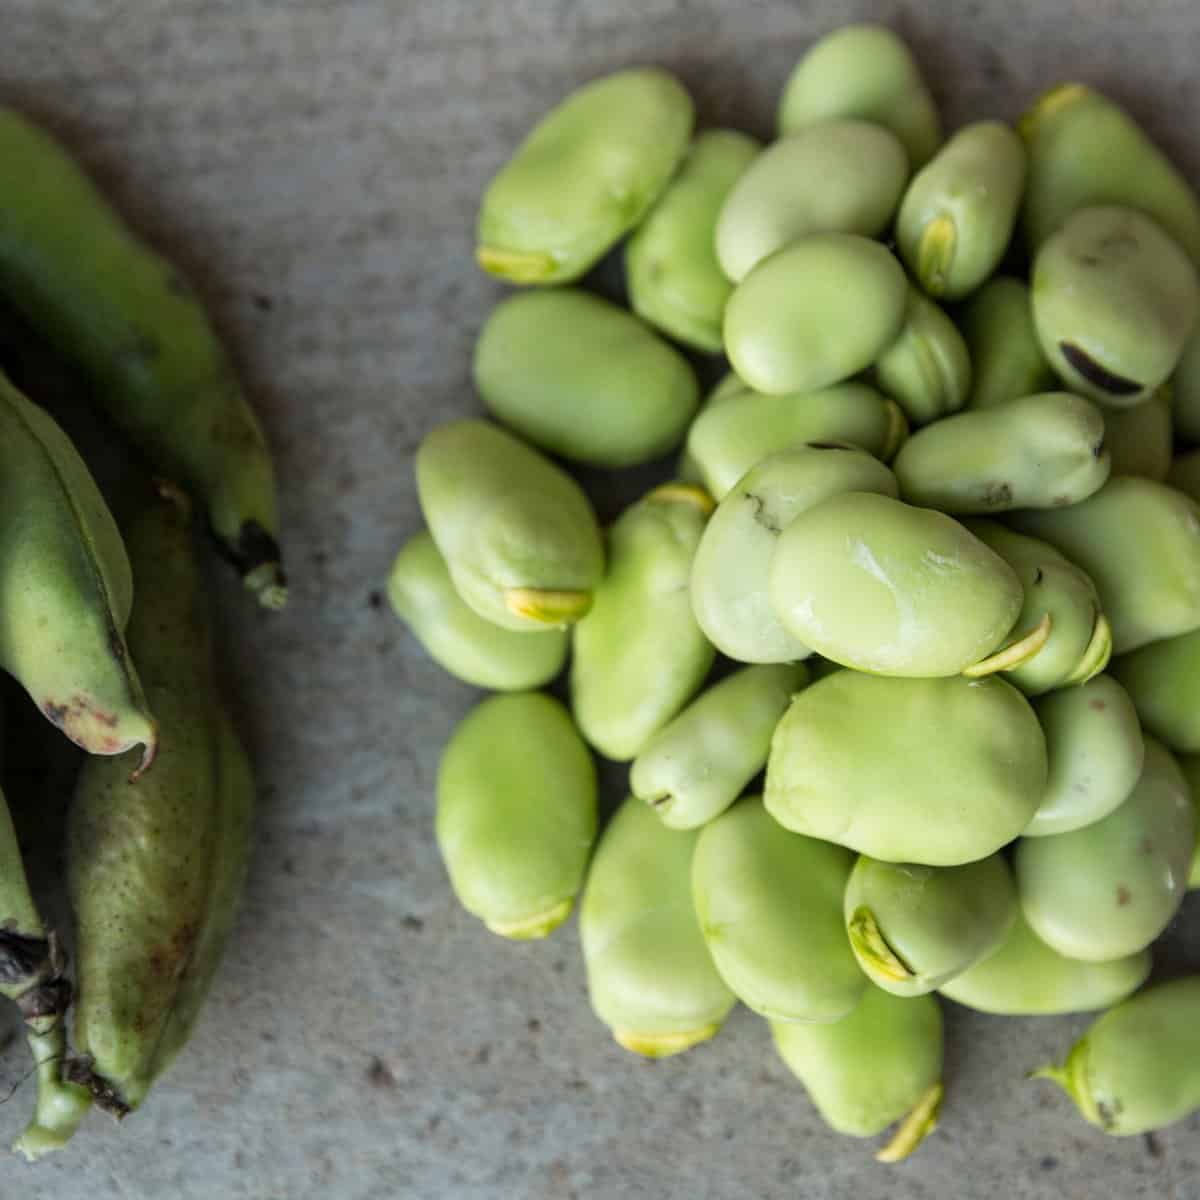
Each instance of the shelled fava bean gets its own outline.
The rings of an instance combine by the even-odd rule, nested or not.
[[[694,107],[679,82],[659,69],[626,70],[586,84],[545,115],[483,192],[477,262],[507,283],[550,285],[504,297],[479,332],[473,377],[491,420],[464,418],[429,432],[416,457],[426,527],[404,546],[389,577],[392,604],[433,659],[468,684],[517,694],[483,700],[449,741],[439,778],[437,832],[455,894],[494,932],[521,939],[549,935],[580,895],[580,931],[591,1007],[625,1049],[652,1057],[679,1053],[715,1035],[738,1000],[760,1015],[782,1057],[833,1129],[865,1137],[901,1122],[880,1159],[902,1158],[936,1125],[942,1098],[942,996],[985,1012],[1024,1016],[1111,1008],[1049,1076],[1064,1085],[1089,1121],[1114,1135],[1156,1128],[1197,1108],[1197,978],[1146,989],[1154,944],[1195,882],[1200,739],[1200,463],[1200,297],[1200,206],[1189,183],[1117,104],[1079,83],[1050,88],[1014,127],[990,119],[944,134],[918,63],[889,29],[856,24],[809,47],[786,82],[771,143],[726,128],[694,132]],[[678,450],[676,465],[602,531],[585,493],[555,459],[613,469],[650,463]],[[631,767],[628,798],[596,836],[595,774],[587,747]],[[586,272],[624,239],[629,308],[587,291]],[[701,402],[696,363],[723,352],[732,369]],[[570,653],[567,704],[534,691],[560,674]]]

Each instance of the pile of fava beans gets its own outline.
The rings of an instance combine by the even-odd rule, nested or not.
[[[942,1098],[942,997],[993,1014],[1101,1013],[1063,1061],[1035,1072],[1060,1084],[1086,1120],[1113,1136],[1159,1129],[1200,1105],[1200,976],[1147,986],[1153,945],[1200,876],[1195,858],[1200,749],[1200,452],[1180,448],[1200,439],[1200,203],[1189,184],[1122,107],[1076,82],[1049,89],[1015,126],[984,120],[946,135],[912,54],[890,30],[861,24],[835,31],[808,48],[786,83],[771,144],[725,128],[695,132],[692,100],[668,72],[629,68],[579,87],[540,121],[485,189],[478,224],[478,265],[521,288],[495,307],[478,337],[473,376],[489,418],[452,421],[427,433],[414,462],[426,529],[403,546],[388,581],[392,605],[432,657],[459,679],[502,694],[482,700],[449,739],[438,774],[436,835],[455,894],[493,933],[516,939],[550,935],[580,898],[580,935],[591,1007],[624,1049],[657,1058],[714,1037],[736,1001],[767,1018],[776,1048],[833,1129],[863,1137],[897,1126],[878,1158],[901,1159],[937,1124]],[[675,471],[602,530],[569,465],[623,469],[678,451]],[[598,834],[594,752],[631,765],[629,797]],[[630,309],[572,286],[621,240]],[[692,364],[675,345],[728,359],[731,370],[703,401]],[[540,689],[561,672],[570,649],[569,707]]]

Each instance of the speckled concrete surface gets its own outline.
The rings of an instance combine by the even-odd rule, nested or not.
[[[632,61],[674,68],[695,92],[702,120],[769,132],[779,85],[814,34],[868,13],[896,25],[918,50],[951,125],[990,114],[1013,118],[1036,90],[1069,75],[1096,81],[1124,100],[1199,179],[1200,14],[1192,0],[854,3],[693,0],[479,0],[6,0],[0,32],[0,98],[27,107],[60,131],[136,221],[192,273],[236,351],[279,456],[294,601],[281,617],[258,614],[223,575],[217,579],[228,673],[261,776],[260,840],[238,933],[195,1041],[145,1109],[118,1128],[93,1115],[68,1152],[36,1168],[0,1160],[0,1196],[98,1200],[279,1200],[732,1198],[1200,1198],[1199,1119],[1149,1139],[1104,1140],[1047,1086],[1022,1082],[1023,1071],[1066,1047],[1085,1020],[997,1021],[948,1006],[948,1098],[941,1129],[909,1163],[889,1170],[871,1162],[868,1146],[828,1134],[772,1052],[762,1023],[742,1009],[713,1044],[654,1066],[621,1052],[588,1012],[574,925],[540,945],[504,945],[454,906],[432,840],[432,788],[439,746],[476,696],[434,668],[378,600],[391,555],[418,522],[410,455],[432,423],[477,409],[468,381],[472,336],[501,290],[473,270],[471,228],[479,190],[533,119],[577,83]],[[1200,904],[1193,896],[1160,960],[1166,972],[1200,968]],[[18,1131],[32,1097],[28,1084],[0,1109],[0,1141]],[[20,1046],[0,1055],[0,1089],[24,1071]],[[606,511],[636,487],[629,481],[602,493]]]

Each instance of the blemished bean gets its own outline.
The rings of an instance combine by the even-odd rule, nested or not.
[[[852,234],[824,233],[800,238],[763,261],[740,282],[727,303],[724,324],[725,350],[736,373],[754,390],[773,395],[816,390],[844,380],[869,366],[896,340],[905,322],[908,286],[903,269],[885,246]]]
[[[589,608],[605,567],[601,536],[589,500],[572,478],[542,455],[495,425],[482,420],[466,419],[442,424],[425,436],[415,456],[418,496],[427,525],[461,598],[481,617],[505,628],[520,631],[539,631],[577,621]]]
[[[883,861],[950,867],[984,858],[1014,839],[1028,824],[1044,793],[1047,775],[1046,741],[1031,706],[1017,690],[999,678],[898,679],[839,670],[797,694],[775,732],[768,760],[764,799],[770,815],[792,831],[833,841]]]
[[[858,119],[836,119],[805,127],[771,144],[754,160],[732,189],[721,211],[715,231],[717,257],[727,278],[740,283],[755,265],[790,242],[808,234],[838,232],[873,237],[881,233],[893,218],[909,174],[907,155],[900,140],[885,127]]]
[[[1025,180],[1026,155],[1023,143],[1010,126],[998,121],[980,121],[961,128],[913,178],[903,198],[897,221],[898,249],[911,274],[930,296],[952,300],[962,299],[986,280],[1001,260],[1012,236]]]
[[[1058,1083],[1072,1098],[1087,1121],[1114,1136],[1134,1135],[1169,1126],[1200,1107],[1200,1025],[1195,1018],[1200,1006],[1200,976],[1193,975],[1156,985],[1116,1006],[1095,1021],[1073,1047],[1062,1066],[1044,1066],[1032,1074]]]
[[[1193,810],[1187,784],[1178,766],[1159,741],[1146,737],[1143,772],[1129,796],[1105,818],[1070,832],[1021,840],[1016,848],[1015,868],[1022,910],[1034,933],[1059,953],[1088,962],[1103,962],[1129,956],[1146,947],[1161,934],[1181,903],[1185,893],[1196,839]]]
[[[833,1024],[770,1023],[773,1040],[783,1061],[801,1082],[824,1121],[837,1132],[858,1137],[874,1136],[908,1114],[912,1119],[912,1128],[902,1128],[890,1145],[876,1157],[889,1162],[905,1156],[936,1126],[943,1062],[943,1023],[940,1005],[935,996],[899,997],[868,984],[862,1000],[850,1014]]]
[[[596,826],[596,774],[592,759],[561,702],[540,692],[494,696],[479,703],[458,726],[444,750],[438,771],[436,828],[437,842],[458,901],[493,932],[512,939],[542,938],[566,920],[582,885]]]
[[[1174,751],[1185,753],[1200,753],[1200,629],[1189,633],[1153,642],[1114,660],[1111,671],[1125,687],[1144,727]]]
[[[604,76],[580,87],[546,114],[490,182],[482,199],[477,228],[477,261],[485,271],[516,284],[571,282],[581,276],[628,231],[638,224],[667,184],[687,150],[694,120],[693,104],[686,90],[672,75],[658,68],[633,68]]]
[[[1200,627],[1200,510],[1194,500],[1167,486],[1136,476],[1111,477],[1101,489],[1080,503],[1063,508],[1012,513],[1009,519],[1019,530],[1048,542],[1088,573],[1097,588],[1105,615],[1111,624],[1113,653],[1124,654],[1154,640],[1171,637]]]
[[[1016,573],[1024,592],[1023,606],[1008,638],[1020,640],[1048,623],[1046,641],[1031,656],[1004,668],[1007,679],[1030,697],[1068,685],[1085,683],[1108,666],[1112,645],[1111,629],[1102,611],[1099,596],[1089,575],[1046,542],[1015,532],[994,521],[973,518],[965,523],[970,531],[1005,560]]]
[[[960,327],[966,343],[972,368],[972,383],[965,407],[972,409],[986,408],[1025,396],[1052,390],[1056,384],[1056,377],[1041,348],[1034,325],[1029,287],[1022,281],[1009,276],[995,276],[972,295],[959,314]]]
[[[697,916],[714,963],[733,993],[752,1010],[775,1021],[831,1022],[841,1020],[862,998],[866,980],[855,961],[841,923],[841,903],[854,858],[841,847],[786,831],[766,812],[759,797],[747,797],[708,824],[699,835],[692,862],[692,892]]]
[[[1170,400],[1170,384],[1159,388],[1150,398],[1131,408],[1117,408],[1107,405],[1099,406],[1105,427],[1105,446],[1111,456],[1111,475],[1135,475],[1161,482],[1167,481],[1172,462],[1173,433]]]
[[[1040,246],[1032,267],[1032,299],[1034,322],[1045,355],[1069,389],[1109,405],[1126,408],[1146,400],[1175,370],[1200,308],[1196,269],[1182,249],[1142,212],[1112,205],[1078,209]]]
[[[633,466],[661,456],[680,442],[698,404],[698,385],[692,369],[682,355],[625,309],[576,288],[534,290],[509,297],[494,309],[482,329],[474,353],[474,377],[477,390],[494,417],[539,448],[571,460],[611,468]]]
[[[1099,821],[1121,806],[1139,780],[1144,764],[1144,742],[1134,705],[1125,689],[1110,675],[1100,674],[1082,686],[1065,687],[1034,700],[1034,708],[1046,736],[1049,770],[1046,792],[1023,837],[1037,837],[1069,832]]]
[[[667,827],[678,829],[696,828],[708,822],[731,806],[748,783],[765,766],[772,733],[792,697],[809,681],[806,669],[800,664],[747,666],[706,690],[648,742],[631,766],[630,785],[634,795],[648,803]]]
[[[941,123],[932,96],[908,47],[893,31],[873,23],[846,25],[817,40],[802,57],[787,79],[779,105],[777,121],[780,137],[810,125],[840,117],[852,117],[875,122],[893,131],[904,145],[913,168],[919,168],[933,155],[941,141]]]
[[[699,628],[692,613],[689,585],[693,559],[713,504],[708,494],[693,484],[661,485],[625,511],[608,531],[609,570],[596,592],[593,608],[574,628],[570,684],[572,712],[585,739],[606,757],[623,762],[635,758],[658,731],[672,719],[700,687],[713,661],[715,650]]]
[[[719,353],[722,348],[722,318],[732,286],[719,265],[714,245],[716,222],[725,198],[761,148],[756,140],[735,130],[717,129],[698,134],[681,168],[625,246],[625,267],[630,306],[641,318],[676,339],[702,352]]]
[[[713,396],[689,429],[684,454],[691,469],[718,503],[751,468],[771,454],[811,442],[849,443],[886,462],[909,433],[901,408],[864,383],[846,383],[813,392],[770,396],[747,390],[729,390]]]
[[[922,425],[959,410],[965,403],[971,384],[971,365],[965,339],[944,311],[915,288],[909,288],[904,322],[893,341],[884,347],[874,365],[872,376],[881,390],[896,400],[914,425]]]
[[[1196,261],[1200,261],[1200,204],[1190,185],[1124,110],[1096,90],[1079,83],[1063,83],[1044,92],[1017,124],[1030,155],[1022,218],[1027,243],[1034,251],[1078,209],[1096,205],[1123,205],[1146,212]]]
[[[504,691],[514,691],[540,687],[559,673],[565,662],[570,637],[565,630],[553,629],[536,633],[515,632],[483,619],[460,598],[443,558],[428,531],[423,530],[408,540],[396,558],[388,576],[387,592],[392,608],[438,665],[459,679],[478,687]]]
[[[654,1059],[678,1053],[716,1035],[736,1001],[712,962],[691,897],[691,867],[699,830],[669,830],[642,801],[630,796],[618,810],[603,833],[590,868],[580,908],[579,930],[591,1008],[623,1048]]]
[[[864,451],[843,443],[823,442],[804,445],[768,456],[751,468],[721,501],[705,529],[693,566],[691,582],[693,612],[702,630],[719,651],[736,660],[746,662],[784,662],[808,657],[809,649],[785,628],[772,607],[769,592],[770,564],[780,533],[800,512],[841,491],[873,491],[896,497],[896,480],[887,467]]]
[[[1084,962],[1061,955],[1039,939],[1019,911],[1008,936],[1000,949],[938,989],[943,996],[976,1011],[1012,1016],[1050,1015],[1104,1009],[1136,991],[1150,974],[1151,954],[1147,948],[1125,957],[1101,963]]]
[[[1068,392],[1052,392],[1015,399],[995,407],[953,415],[913,434],[901,448],[892,464],[904,499],[909,503],[936,508],[951,514],[980,514],[1001,512],[1016,508],[1047,508],[1077,503],[1099,489],[1109,476],[1110,464],[1104,419],[1097,405]]]
[[[1011,630],[1023,605],[1023,589],[1012,567],[953,519],[933,510],[913,507],[890,497],[866,492],[846,492],[828,498],[796,516],[779,535],[771,561],[769,591],[772,606],[787,631],[822,656],[856,669],[883,675],[926,677],[955,675],[993,653]]]

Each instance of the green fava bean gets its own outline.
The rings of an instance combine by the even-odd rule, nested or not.
[[[728,370],[704,397],[689,429],[687,439],[678,459],[676,477],[683,482],[700,484],[707,487],[711,494],[712,488],[705,483],[704,471],[693,454],[691,446],[692,430],[709,409],[721,401],[735,395],[748,395],[748,390],[734,372]]]
[[[976,1011],[1012,1016],[1052,1015],[1097,1010],[1118,1002],[1141,987],[1151,969],[1151,954],[1147,948],[1129,956],[1102,963],[1084,962],[1061,955],[1039,939],[1019,911],[1008,936],[1000,949],[938,989],[943,996]]]
[[[900,140],[883,126],[859,120],[836,119],[805,127],[769,146],[750,165],[730,193],[720,213],[715,232],[717,257],[727,278],[740,283],[755,265],[788,243],[808,234],[836,232],[875,237],[887,227],[897,208],[909,174],[907,155]]]
[[[747,390],[714,394],[689,431],[683,456],[692,471],[719,503],[751,468],[771,454],[808,443],[836,442],[853,444],[882,461],[890,459],[909,431],[900,407],[863,383],[846,383],[809,393],[769,396]]]
[[[494,416],[541,449],[572,460],[604,467],[624,467],[643,463],[664,454],[681,440],[698,404],[698,385],[690,366],[680,354],[624,309],[583,291],[567,288],[528,292],[509,297],[494,309],[480,334],[474,357],[475,387]]]
[[[781,531],[804,510],[838,492],[855,491],[897,496],[896,480],[889,469],[866,452],[841,442],[810,443],[771,455],[752,467],[721,501],[707,525],[693,564],[691,584],[693,612],[702,630],[719,651],[736,660],[746,662],[785,662],[806,657],[810,650],[784,627],[772,606],[769,593],[770,564]]]
[[[935,996],[897,997],[869,984],[859,1004],[849,1015],[832,1024],[771,1023],[771,1033],[781,1059],[802,1083],[824,1121],[837,1132],[858,1137],[872,1137],[908,1114],[914,1128],[902,1128],[890,1146],[876,1156],[881,1161],[893,1161],[906,1155],[934,1128],[942,1090],[943,1024],[940,1006]]]
[[[1026,153],[1019,136],[1007,125],[998,121],[982,121],[966,126],[955,134],[912,180],[902,202],[897,222],[897,238],[900,255],[923,289],[934,298],[961,299],[983,283],[993,272],[1008,246],[1018,213],[1026,173]]]
[[[407,541],[393,564],[387,582],[387,595],[394,611],[405,622],[430,656],[449,673],[474,686],[504,691],[524,690],[541,686],[557,675],[564,665],[569,642],[567,631],[555,629],[540,633],[520,633],[499,626],[478,616],[459,596],[449,572],[429,532],[423,530]]]
[[[1035,325],[1044,353],[1069,389],[1107,404],[1125,408],[1147,399],[1175,370],[1200,308],[1196,269],[1185,253],[1152,220],[1134,209],[1102,206],[1077,210],[1038,250],[1032,269],[1032,302]]]
[[[1179,755],[1176,760],[1188,784],[1193,807],[1193,813],[1196,824],[1197,834],[1196,848],[1193,854],[1187,886],[1189,890],[1200,888],[1200,755]]]
[[[983,285],[969,300],[960,312],[960,327],[966,343],[972,368],[972,383],[965,407],[972,409],[988,408],[1020,397],[1053,390],[1056,376],[1042,351],[1033,321],[1031,298],[1027,284],[1010,276],[997,276]]]
[[[962,408],[970,391],[971,364],[965,340],[945,312],[916,289],[909,288],[904,322],[895,339],[884,348],[874,365],[874,380],[881,390],[896,399],[913,425],[925,424]]]
[[[864,23],[844,26],[819,39],[798,62],[784,86],[777,121],[780,137],[811,125],[839,117],[853,117],[877,123],[893,131],[904,145],[914,170],[932,157],[941,141],[941,127],[935,103],[907,46],[893,31],[879,25]]]
[[[1110,475],[1110,456],[1105,444],[1105,422],[1096,405],[1065,391],[1023,397],[989,409],[959,413],[919,431],[902,446],[892,465],[904,500],[955,514],[978,514],[1022,508],[1047,508],[1077,503],[1099,489]]]
[[[831,497],[800,513],[778,536],[770,567],[769,593],[772,606],[785,628],[812,650],[840,664],[880,675],[930,677],[955,675],[993,653],[1012,628],[1023,605],[1023,591],[1017,576],[1005,561],[950,517],[932,510],[912,507],[885,495],[848,491]]]
[[[719,265],[714,245],[717,218],[730,191],[761,148],[757,140],[735,130],[711,130],[697,136],[681,168],[628,242],[625,251],[625,266],[630,305],[641,318],[685,344],[705,352],[718,353],[722,350],[722,317],[732,286]]]
[[[483,197],[477,225],[477,261],[485,271],[516,284],[569,282],[579,278],[628,231],[637,225],[667,184],[687,150],[694,117],[692,101],[681,84],[667,72],[653,68],[637,68],[609,74],[579,88],[543,117],[489,184]]]
[[[1193,444],[1200,442],[1200,333],[1194,331],[1189,337],[1171,380],[1170,399],[1174,431],[1183,442]]]
[[[1161,482],[1167,481],[1172,464],[1173,430],[1168,383],[1147,400],[1131,408],[1100,407],[1105,427],[1105,445],[1111,455],[1111,475],[1135,475]]]
[[[974,519],[966,523],[969,530],[1005,560],[1016,573],[1024,592],[1022,609],[1009,636],[1016,640],[1009,645],[1029,651],[1008,662],[1010,647],[998,652],[989,666],[1006,671],[1006,678],[1027,695],[1034,696],[1068,685],[1083,683],[1105,669],[1111,653],[1111,628],[1103,614],[1095,586],[1087,574],[1047,543],[1015,532],[994,521]]]
[[[692,892],[697,915],[716,968],[735,995],[754,1011],[775,1021],[831,1022],[840,1020],[858,1004],[866,985],[841,926],[841,901],[854,859],[844,848],[784,830],[766,811],[759,796],[743,800],[708,824],[699,835],[692,863]]]
[[[1093,963],[1125,957],[1147,947],[1163,931],[1183,901],[1195,843],[1194,815],[1187,784],[1177,764],[1161,744],[1147,736],[1143,771],[1131,794],[1107,817],[1071,832],[1019,841],[1014,862],[1022,910],[1035,933],[1054,949],[1067,956]]]
[[[815,390],[842,381],[871,365],[899,336],[906,316],[907,284],[902,267],[883,245],[853,234],[825,233],[801,237],[761,262],[738,284],[727,304],[724,322],[724,346],[734,370],[753,390],[774,395]]]
[[[417,488],[423,515],[460,596],[478,615],[507,629],[538,632],[577,621],[590,607],[604,569],[603,545],[592,507],[577,483],[566,473],[513,436],[484,420],[467,419],[440,425],[426,436],[416,454]]]
[[[1106,617],[1111,622],[1113,652],[1123,654],[1150,642],[1200,628],[1200,509],[1193,500],[1165,485],[1137,477],[1124,476],[1111,479],[1088,499],[1066,508],[1015,513],[1009,517],[1019,530],[1049,542],[1087,572],[1096,585]]]
[[[1200,203],[1190,185],[1123,109],[1098,92],[1080,83],[1066,83],[1047,90],[1017,124],[1030,156],[1022,220],[1029,247],[1035,250],[1078,209],[1096,205],[1115,204],[1137,209],[1151,216],[1195,261],[1200,261]]]
[[[646,805],[632,796],[620,807],[603,834],[590,869],[580,909],[579,929],[591,1007],[624,1049],[652,1058],[674,1055],[716,1035],[736,1000],[716,969],[704,939],[691,896],[691,867],[699,830],[681,831],[666,828]]]
[[[715,650],[699,628],[691,611],[689,584],[693,558],[713,503],[706,493],[692,484],[665,484],[626,510],[609,530],[609,571],[597,591],[592,609],[575,627],[570,682],[573,713],[584,738],[605,756],[621,762],[633,759],[699,688],[713,662]]]
[[[443,753],[437,779],[436,837],[455,893],[464,907],[500,936],[516,939],[543,938],[566,919],[583,882],[596,825],[596,775],[592,759],[561,703],[546,694],[532,692],[492,697],[480,703],[455,730]]]
[[[1000,948],[1007,936],[1017,912],[1016,890],[1006,860],[997,854],[957,867],[934,867],[905,863],[884,863],[865,856],[859,857],[846,888],[843,907],[846,931],[859,965],[873,984],[900,997],[928,994]]]
[[[1112,676],[1100,674],[1082,686],[1062,688],[1034,701],[1034,708],[1046,737],[1049,771],[1045,794],[1023,837],[1039,837],[1070,832],[1101,820],[1117,809],[1131,793],[1142,773],[1145,753],[1144,741],[1134,705],[1125,689]]]
[[[1042,1067],[1031,1075],[1052,1080],[1066,1091],[1087,1121],[1113,1136],[1137,1135],[1168,1126],[1200,1108],[1200,1026],[1195,1017],[1200,1008],[1200,976],[1193,975],[1157,985],[1125,1001],[1096,1020],[1072,1049],[1063,1065]]]
[[[793,695],[809,682],[806,669],[800,664],[747,666],[706,690],[648,742],[631,766],[631,792],[651,806],[665,825],[676,830],[703,826],[731,806],[748,783],[765,766],[772,733]]]
[[[1200,629],[1177,637],[1159,640],[1116,659],[1112,667],[1113,673],[1126,688],[1140,720],[1147,730],[1173,750],[1183,753],[1200,753]]]
[[[835,842],[882,861],[950,867],[985,858],[1013,840],[1027,825],[1044,793],[1047,775],[1046,742],[1031,706],[1018,691],[996,676],[974,681],[958,676],[942,679],[897,679],[839,670],[798,694],[775,731],[767,764],[765,807],[786,829]]]
[[[1168,485],[1200,503],[1200,449],[1176,456],[1172,461],[1165,480]]]

